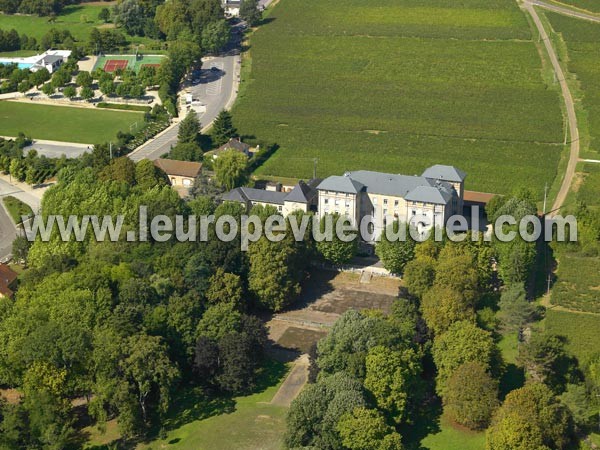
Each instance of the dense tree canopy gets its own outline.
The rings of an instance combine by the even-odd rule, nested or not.
[[[568,411],[554,396],[551,390],[540,383],[531,383],[508,394],[503,404],[494,417],[492,425],[488,430],[486,448],[490,450],[507,450],[522,449],[526,450],[555,449],[565,449],[570,440],[572,421]]]

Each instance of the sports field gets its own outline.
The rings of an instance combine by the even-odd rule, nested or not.
[[[69,142],[92,144],[101,143],[116,139],[117,131],[128,131],[131,124],[143,122],[143,114],[138,112],[123,112],[58,106],[40,105],[18,102],[0,101],[0,136],[17,136],[20,131],[33,138]]]
[[[261,175],[308,177],[312,174],[313,159],[318,158],[318,175],[340,174],[347,170],[366,169],[414,174],[435,163],[453,164],[468,172],[467,188],[504,194],[519,185],[527,185],[543,196],[543,186],[555,178],[562,145],[563,120],[557,90],[543,82],[541,61],[525,17],[512,0],[421,1],[417,0],[342,0],[334,3],[323,0],[315,0],[308,9],[302,0],[287,0],[277,5],[269,17],[272,21],[253,34],[250,44],[251,69],[233,113],[239,131],[266,142],[279,144],[280,149],[256,172]]]
[[[123,69],[128,68],[136,71],[137,72],[145,65],[159,66],[164,57],[161,55],[139,55],[136,59],[136,55],[104,55],[99,57],[93,69],[100,68],[108,72],[112,72],[118,69]]]
[[[68,29],[75,38],[79,41],[86,41],[93,27],[103,25],[102,21],[98,20],[98,14],[104,6],[83,4],[65,6],[62,12],[57,17],[55,22],[51,22],[45,17],[0,14],[0,28],[4,30],[16,29],[21,34],[25,34],[29,37],[34,37],[39,41],[43,35],[53,28],[60,29]]]

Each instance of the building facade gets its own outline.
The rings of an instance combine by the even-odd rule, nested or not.
[[[248,211],[255,205],[269,206],[273,207],[284,216],[286,216],[295,211],[309,212],[316,210],[317,202],[318,197],[316,187],[321,180],[312,180],[305,182],[301,180],[288,191],[283,191],[281,184],[275,184],[264,189],[260,189],[244,187],[235,188],[224,195],[221,200],[241,203]]]
[[[386,226],[393,221],[412,223],[419,229],[424,230],[434,226],[443,226],[449,217],[456,214],[462,214],[464,190],[465,173],[451,166],[436,165],[425,170],[421,176],[410,176],[367,171],[348,172],[342,176],[330,176],[318,185],[318,212],[320,217],[336,213],[348,217],[353,225],[358,227],[365,216],[372,216],[374,237],[379,236]]]

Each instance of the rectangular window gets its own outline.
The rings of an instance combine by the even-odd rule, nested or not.
[[[324,200],[324,204],[327,205],[329,201],[329,199],[325,198]]]
[[[387,205],[388,204],[388,200],[386,199],[384,199],[383,202],[384,205]]]
[[[373,198],[373,204],[376,205],[377,205],[377,197]]]
[[[336,199],[335,202],[335,206],[339,206],[339,200]]]
[[[398,207],[397,206],[399,205],[399,201],[397,200],[394,201],[394,206]]]
[[[416,216],[416,212],[414,209],[412,212],[412,216]]]

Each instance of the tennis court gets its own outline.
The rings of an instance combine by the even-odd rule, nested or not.
[[[107,72],[113,72],[119,69],[123,70],[128,69],[133,70],[137,73],[144,66],[152,66],[158,68],[165,55],[140,55],[103,55],[98,58],[93,69],[100,68]]]
[[[126,69],[129,64],[129,60],[115,59],[110,59],[105,62],[103,69],[106,72],[113,72],[117,70],[122,69],[122,70]]]

